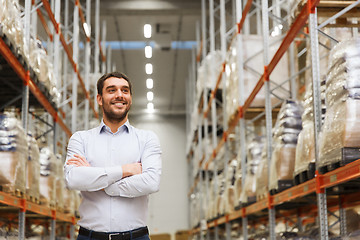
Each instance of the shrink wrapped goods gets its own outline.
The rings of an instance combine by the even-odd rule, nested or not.
[[[315,153],[314,130],[314,125],[313,121],[307,120],[302,123],[303,128],[298,137],[298,142],[296,148],[296,155],[295,160],[294,173],[293,175],[294,177],[302,172],[307,171],[309,167],[309,164],[315,164]]]
[[[64,197],[63,199],[65,188],[65,183],[63,171],[62,157],[60,154],[56,154],[56,160],[55,164],[56,170],[56,176],[55,180],[56,190],[55,197],[56,195],[56,207],[59,209],[63,210],[64,208]]]
[[[29,155],[27,161],[27,168],[26,173],[27,175],[26,180],[27,178],[26,185],[26,194],[31,197],[37,199],[39,199],[40,193],[39,187],[40,169],[40,161],[39,163],[40,156],[39,147],[35,139],[29,132],[27,136],[29,148]]]
[[[262,159],[259,165],[259,168],[256,174],[256,184],[257,188],[256,193],[256,199],[259,200],[266,198],[269,191],[268,185],[268,168],[267,149],[267,145],[265,142],[265,145],[262,151],[261,157]]]
[[[56,196],[56,165],[57,163],[56,158],[52,151],[47,147],[43,147],[40,151],[40,202],[46,205],[55,206]]]
[[[17,54],[20,54],[37,75],[38,79],[44,86],[49,93],[49,98],[57,107],[60,103],[61,94],[56,87],[56,81],[53,70],[53,66],[49,60],[45,50],[42,46],[41,42],[37,40],[34,40],[34,36],[30,38],[30,47],[25,43],[23,22],[20,15],[20,6],[18,0],[1,0],[0,3],[1,8],[0,15],[0,24],[2,31],[10,41],[16,48]],[[30,48],[30,54],[28,53]]]
[[[227,179],[226,180],[225,198],[225,212],[228,213],[234,211],[236,206],[238,205],[238,200],[235,195],[236,194],[235,185],[236,173],[237,165],[237,160],[235,159],[233,159],[230,163],[228,167]]]
[[[196,90],[197,95],[196,99],[199,99],[204,89],[213,89],[214,85],[213,81],[216,82],[218,76],[222,69],[222,61],[221,52],[218,50],[208,54],[202,62],[201,65],[198,69],[198,75],[196,85]]]
[[[256,181],[256,173],[258,169],[260,163],[262,159],[261,155],[264,145],[264,141],[265,141],[264,137],[260,136],[254,136],[249,143],[247,147],[248,148],[247,157],[248,161],[247,162],[247,172],[244,185],[240,196],[240,202],[242,203],[246,203],[251,202],[256,200],[256,188],[257,190]]]
[[[297,144],[298,136],[302,128],[301,116],[302,112],[302,108],[296,101],[290,100],[286,100],[282,105],[278,115],[277,120],[275,126],[273,130],[273,150],[271,160],[269,183],[269,190],[274,190],[272,189],[279,190],[279,181],[292,181],[295,162],[296,144]],[[282,187],[289,187],[288,184]]]
[[[243,91],[244,95],[244,99],[247,99],[255,87],[260,77],[264,71],[262,61],[263,63],[263,40],[261,36],[255,35],[243,35],[243,44],[244,76],[244,87]],[[233,41],[227,56],[225,69],[226,79],[226,89],[227,93],[226,98],[227,108],[226,106],[227,115],[230,116],[235,112],[239,105],[239,98],[238,63],[238,57],[237,42]],[[287,83],[283,85],[281,84],[288,79],[289,74],[288,72],[289,66],[287,56],[283,56],[280,61],[271,74],[270,81],[271,89],[274,89],[274,94],[280,98],[287,98],[289,87]],[[255,98],[250,106],[253,107],[265,107],[265,88],[262,88]],[[270,40],[270,47],[269,51],[270,59],[274,56],[281,42],[279,37],[272,37]],[[272,105],[281,102],[278,98],[271,96]]]
[[[319,167],[324,166],[342,160],[342,148],[352,147],[356,148],[360,147],[360,133],[359,129],[360,119],[360,78],[358,73],[360,72],[360,39],[351,39],[339,43],[330,52],[328,72],[326,82],[326,100],[327,110],[321,136],[320,135],[319,148],[320,148],[319,155],[320,156]]]
[[[0,171],[0,185],[4,191],[12,192],[19,191],[22,193],[25,193],[25,168],[28,155],[27,142],[26,136],[19,120],[12,116],[10,112],[6,114],[0,114],[0,162],[1,166]]]
[[[216,214],[219,215],[223,215],[225,212],[225,201],[226,203],[225,197],[226,199],[225,192],[225,182],[224,173],[222,172],[217,176],[218,180],[217,192],[216,199]]]

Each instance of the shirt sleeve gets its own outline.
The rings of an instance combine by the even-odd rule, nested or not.
[[[147,195],[159,191],[161,171],[162,164],[161,161],[161,150],[159,141],[156,135],[151,132],[148,136],[141,159],[142,167],[142,173],[140,174],[124,178],[108,186],[105,190],[106,193],[111,196],[116,196],[132,198]]]
[[[66,161],[64,167],[65,180],[68,187],[71,189],[83,191],[97,191],[105,188],[122,178],[122,166],[104,167],[78,167],[74,165],[68,165],[67,160],[74,157],[74,154],[77,154],[86,157],[84,149],[84,141],[81,137],[81,133],[77,132],[70,138],[68,145],[67,152]]]

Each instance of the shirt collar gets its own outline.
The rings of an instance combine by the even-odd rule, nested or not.
[[[102,119],[100,124],[98,128],[99,129],[99,133],[100,133],[106,130],[110,132],[111,132],[110,128],[104,123],[103,119]],[[125,128],[128,134],[130,132],[131,126],[129,122],[129,120],[127,120],[123,125],[119,127],[117,132],[115,133],[117,133],[122,129],[120,128]]]

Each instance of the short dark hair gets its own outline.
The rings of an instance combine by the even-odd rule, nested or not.
[[[97,88],[98,94],[102,96],[102,92],[104,85],[104,81],[109,78],[112,77],[125,79],[128,82],[129,86],[130,93],[132,96],[132,86],[130,80],[124,73],[118,72],[110,72],[112,73],[107,73],[100,77],[98,81],[97,82]]]

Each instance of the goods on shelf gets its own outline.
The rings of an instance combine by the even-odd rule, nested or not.
[[[234,211],[236,206],[238,205],[238,198],[236,198],[235,182],[237,165],[237,160],[233,159],[230,163],[228,167],[226,179],[224,196],[225,202],[225,213],[228,213]]]
[[[52,62],[48,57],[45,50],[40,42],[33,37],[30,38],[30,55],[29,52],[29,47],[27,43],[25,43],[23,22],[21,18],[21,14],[19,2],[16,0],[0,0],[1,11],[0,12],[0,29],[6,36],[14,46],[16,52],[15,53],[16,57],[22,57],[28,66],[23,66],[27,69],[29,65],[35,73],[39,82],[36,83],[41,85],[40,90],[45,92],[50,101],[54,103],[56,107],[59,106],[61,97],[60,93],[56,87],[56,80],[54,74]]]
[[[256,177],[256,184],[257,188],[256,193],[256,199],[259,200],[266,198],[269,191],[268,185],[269,187],[268,180],[268,173],[269,169],[268,168],[267,149],[267,145],[266,142],[262,151],[261,157],[262,159],[259,165],[258,172],[257,170]]]
[[[0,114],[0,161],[1,165],[0,172],[0,185],[3,191],[14,193],[19,192],[23,194],[25,193],[25,169],[28,152],[27,145],[28,147],[26,136],[22,127],[20,123],[10,112],[6,114]]]
[[[19,55],[27,51],[25,48],[28,48],[24,44],[24,35],[23,31],[24,27],[23,27],[20,15],[20,8],[19,1],[15,0],[0,0],[0,4],[1,8],[0,13],[0,23],[2,30],[6,35],[7,37],[17,48],[16,50]]]
[[[30,46],[31,53],[29,58],[29,62],[32,68],[36,74],[40,83],[46,88],[49,93],[49,97],[52,102],[54,102],[57,107],[60,103],[61,95],[56,86],[56,80],[53,69],[53,66],[51,62],[48,58],[46,51],[40,41],[36,39],[31,38],[30,42]]]
[[[218,50],[208,54],[205,58],[205,59],[202,60],[201,65],[198,69],[197,81],[196,84],[196,98],[198,101],[200,97],[202,92],[206,89],[212,89],[215,85],[212,81],[216,82],[217,77],[220,72],[221,72],[222,68],[222,59],[221,52]]]
[[[302,129],[298,137],[296,149],[295,163],[293,176],[295,180],[295,184],[301,183],[309,179],[313,178],[314,174],[315,158],[315,144],[314,131],[313,104],[312,87],[312,83],[311,78],[307,78],[306,88],[303,99],[302,104],[304,110],[302,114]],[[324,91],[323,87],[321,91]]]
[[[295,160],[296,146],[299,134],[302,128],[301,116],[302,112],[302,107],[295,101],[291,100],[287,100],[283,103],[279,112],[275,126],[273,130],[273,149],[271,161],[269,181],[269,190],[279,190],[279,191],[292,186],[293,180],[293,175]]]
[[[56,191],[55,195],[56,197],[56,208],[63,211],[64,207],[64,198],[63,198],[65,190],[65,183],[63,170],[62,157],[60,154],[56,154],[56,162],[55,166],[56,170],[55,169],[56,175],[55,179]]]
[[[243,35],[243,45],[244,77],[244,87],[243,91],[244,95],[244,99],[247,99],[255,87],[260,77],[264,71],[263,56],[263,38],[258,35]],[[235,112],[239,105],[239,87],[237,45],[237,41],[233,41],[233,42],[228,53],[225,71],[227,76],[226,83],[226,88],[227,94],[226,99],[226,107],[227,115],[230,116]],[[287,56],[283,56],[280,61],[271,74],[270,79],[270,85],[273,92],[277,97],[271,96],[271,100],[273,105],[280,102],[279,98],[287,98],[289,88],[288,84],[282,85],[289,75],[288,70],[288,60]],[[265,107],[265,88],[262,88],[253,101],[250,106],[253,107]],[[269,51],[270,59],[274,56],[281,43],[279,37],[270,37],[270,46]]]
[[[319,144],[320,148],[319,154],[320,156],[320,167],[339,162],[340,160],[349,161],[354,160],[359,158],[356,153],[351,152],[350,155],[346,153],[345,149],[350,148],[360,148],[360,134],[359,130],[360,118],[360,80],[359,76],[360,62],[360,39],[351,39],[346,41],[341,42],[330,51],[328,74],[326,81],[326,100],[327,110]]]
[[[226,206],[226,198],[225,189],[226,185],[225,181],[226,181],[224,174],[224,172],[222,172],[217,176],[218,180],[217,192],[215,200],[216,214],[217,216],[225,214]]]
[[[50,206],[55,206],[56,200],[56,167],[57,161],[55,156],[53,152],[47,147],[43,147],[40,151],[40,200],[41,204],[47,205]]]
[[[241,203],[250,203],[256,201],[256,188],[257,190],[256,181],[256,173],[258,169],[259,165],[262,160],[261,156],[264,145],[265,140],[263,136],[253,136],[249,138],[251,139],[247,145],[247,173],[245,178],[245,182],[239,199]]]
[[[29,149],[29,153],[27,161],[26,180],[26,195],[35,200],[39,200],[40,192],[39,188],[40,168],[40,161],[39,163],[40,156],[39,147],[35,139],[32,135],[31,133],[28,133],[27,137]]]
[[[76,202],[75,198],[77,193],[76,192],[65,187],[63,191],[63,202],[67,204],[63,204],[64,211],[65,213],[69,213],[74,214],[76,209],[75,206]]]

